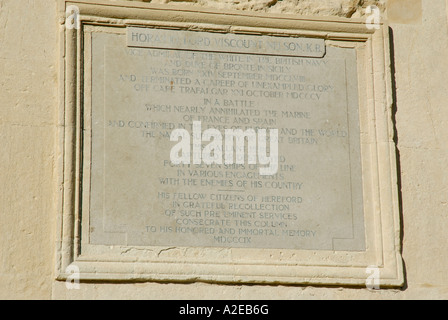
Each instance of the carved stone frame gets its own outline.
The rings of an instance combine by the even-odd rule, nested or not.
[[[404,279],[401,252],[399,201],[392,110],[392,93],[389,40],[389,28],[383,24],[377,29],[369,30],[363,21],[351,19],[304,17],[210,10],[181,6],[172,7],[136,2],[77,1],[60,0],[60,94],[59,139],[60,143],[59,162],[59,203],[56,275],[57,280],[66,280],[71,274],[66,270],[71,264],[80,269],[81,281],[129,281],[192,282],[282,284],[364,286],[368,275],[365,268],[374,265],[380,267],[380,287],[398,287],[403,285]],[[324,38],[328,45],[356,48],[358,59],[359,97],[366,237],[367,250],[363,252],[307,251],[300,250],[189,248],[101,246],[93,246],[83,241],[83,226],[88,216],[88,207],[82,200],[88,195],[83,185],[90,165],[82,162],[86,152],[90,152],[83,143],[83,125],[88,122],[89,91],[84,84],[89,75],[84,74],[84,32],[89,28],[124,28],[129,25],[226,33],[253,34],[264,34],[276,36],[302,36]],[[74,5],[80,9],[81,29],[65,29],[66,7]]]

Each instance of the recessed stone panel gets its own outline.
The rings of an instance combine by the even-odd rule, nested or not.
[[[124,36],[113,34],[92,34],[93,77],[92,139],[91,244],[112,245],[265,248],[356,251],[365,249],[364,215],[362,193],[356,55],[355,49],[329,47],[323,58],[284,57],[269,51],[264,55],[246,53],[128,47]],[[180,127],[192,133],[194,121],[202,123],[200,134],[211,128],[219,130],[224,138],[227,130],[244,130],[277,129],[279,133],[278,169],[274,175],[260,175],[260,165],[249,164],[246,157],[244,164],[207,164],[172,165],[170,152],[176,142],[170,142],[170,134]],[[163,30],[151,35],[151,39],[188,39],[192,42],[213,43],[216,34]],[[259,43],[251,36],[218,34],[223,43],[257,43],[258,48],[266,48],[273,37],[259,37]],[[280,38],[283,43],[294,41],[311,49],[306,38],[290,39]]]

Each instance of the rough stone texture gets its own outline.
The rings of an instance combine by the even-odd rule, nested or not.
[[[446,83],[441,82],[448,72],[448,45],[446,12],[444,1],[423,1],[423,21],[416,24],[397,24],[392,26],[394,32],[397,92],[397,116],[398,145],[401,159],[404,232],[404,256],[407,268],[409,286],[422,286],[430,290],[440,287],[446,288],[444,298],[448,297],[447,291],[448,279],[446,274],[448,246],[447,236],[442,234],[448,225],[448,176],[445,170],[448,165],[448,147],[444,138],[448,136],[448,115],[446,105],[448,98]]]
[[[388,19],[393,22],[405,24],[408,23],[417,23],[421,22],[422,16],[422,0],[394,0],[389,2],[387,7],[388,11]]]
[[[394,43],[396,79],[396,122],[400,160],[403,227],[403,254],[406,267],[407,285],[403,290],[383,290],[374,292],[362,289],[279,286],[227,286],[207,284],[81,284],[81,290],[67,291],[64,283],[53,281],[54,266],[57,188],[56,176],[57,116],[58,28],[55,0],[0,0],[0,139],[3,148],[0,157],[0,298],[58,298],[77,299],[81,298],[200,299],[270,299],[448,299],[448,251],[446,231],[448,227],[448,147],[445,140],[448,135],[448,118],[446,80],[448,72],[448,37],[447,2],[443,0],[422,0],[422,17],[420,21],[391,20]],[[359,16],[368,1],[327,1],[332,5],[322,6],[323,1],[274,1],[198,1],[192,6],[218,6],[228,9],[344,16]],[[352,7],[342,7],[346,3]]]
[[[51,283],[54,266],[54,224],[56,213],[54,204],[56,199],[54,186],[57,107],[57,60],[58,51],[56,10],[55,1],[30,0],[26,1],[8,0],[0,0],[0,140],[2,147],[0,157],[0,298],[51,298]]]
[[[360,16],[364,15],[366,6],[375,5],[382,9],[385,9],[385,0],[296,0],[151,0],[127,0],[132,1],[148,2],[160,4],[169,4],[174,5],[179,3],[218,9],[231,9],[253,11],[258,11],[272,13],[278,13],[327,16],[337,16],[349,18],[353,16]]]

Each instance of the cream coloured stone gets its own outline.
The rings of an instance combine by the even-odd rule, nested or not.
[[[203,284],[180,284],[82,283],[80,290],[66,290],[65,282],[54,281],[53,260],[55,246],[55,222],[60,210],[56,206],[60,184],[57,175],[58,152],[57,147],[58,135],[57,76],[63,69],[58,67],[59,42],[58,35],[59,26],[64,20],[63,10],[56,16],[56,1],[2,0],[0,4],[0,116],[0,137],[4,151],[0,155],[0,231],[0,294],[1,298],[118,299],[128,298],[165,299],[181,298],[200,299],[271,299],[447,299],[448,293],[446,232],[447,224],[446,167],[447,149],[443,139],[447,136],[446,84],[448,45],[447,6],[445,0],[422,0],[422,25],[406,24],[391,22],[395,57],[396,105],[395,115],[398,143],[401,182],[402,242],[406,273],[406,286],[400,290],[382,290],[373,292],[366,289],[282,286],[258,286]],[[222,9],[237,9],[235,5],[223,1]],[[297,14],[300,7],[289,9],[280,14]],[[352,14],[357,17],[363,16],[363,8]],[[324,14],[326,10],[314,10],[313,14]],[[183,2],[167,5],[185,7]],[[311,14],[311,8],[301,13]],[[342,10],[332,12],[340,16]],[[206,4],[195,6],[202,9]]]
[[[202,52],[177,51],[162,49],[126,48],[126,37],[92,33],[92,70],[93,98],[92,113],[91,202],[90,225],[90,243],[108,245],[170,246],[301,249],[363,251],[365,243],[362,191],[356,60],[356,50],[330,47],[326,50],[323,40],[266,37],[232,36],[177,31],[153,32],[132,28],[127,35],[128,44],[144,46],[147,42],[130,41],[132,36],[144,35],[159,40],[148,46],[175,49],[190,49],[190,42],[207,41]],[[200,121],[203,129],[215,128],[224,135],[226,129],[278,129],[280,134],[280,168],[271,176],[261,176],[261,165],[251,166],[246,160],[238,166],[222,163],[209,167],[203,164],[187,166],[171,166],[170,149],[175,145],[168,140],[171,132],[180,127],[192,131],[193,121]],[[327,53],[323,59],[307,59],[275,55],[269,44],[276,41],[313,49],[298,55]],[[242,48],[247,53],[237,55],[241,48],[228,48],[228,53],[209,53],[208,50],[223,51],[219,46],[214,47],[215,41],[254,41],[256,48]],[[189,39],[189,44],[180,43],[177,47],[160,39]],[[234,101],[245,103],[247,107],[236,107]],[[270,54],[265,56],[248,54],[252,52]],[[320,52],[313,52],[317,45]],[[278,49],[280,54],[289,52]]]
[[[391,0],[387,3],[388,17],[389,21],[395,23],[399,23],[403,24],[410,23],[421,23],[422,17],[422,0]]]
[[[261,36],[222,34],[200,32],[178,31],[143,28],[129,27],[127,30],[127,44],[129,47],[144,48],[152,48],[182,50],[190,50],[204,52],[212,52],[241,53],[255,55],[281,56],[298,57],[323,58],[326,52],[325,47],[325,42],[323,39],[305,38],[278,38],[266,36]],[[207,72],[215,70],[203,66],[202,71]]]
[[[367,272],[376,264],[381,274],[380,284],[384,286],[400,286],[403,282],[402,262],[400,257],[398,202],[395,167],[389,165],[395,162],[392,137],[391,94],[390,76],[386,27],[371,31],[361,23],[337,19],[297,19],[230,13],[223,15],[212,10],[199,13],[172,8],[162,11],[157,7],[128,6],[119,11],[122,20],[116,21],[116,7],[79,3],[85,26],[82,34],[70,29],[65,31],[65,71],[61,77],[61,86],[67,89],[60,105],[64,120],[64,137],[59,144],[64,156],[59,171],[64,180],[60,195],[62,212],[60,242],[57,248],[57,280],[70,280],[69,270],[78,269],[84,279],[94,281],[190,281],[195,280],[232,283],[278,283],[301,284],[365,285]],[[127,174],[117,178],[119,164],[109,165],[118,159],[133,162],[130,153],[111,150],[112,141],[122,142],[123,149],[133,145],[133,153],[145,150],[136,139],[125,141],[130,132],[116,131],[112,140],[107,138],[115,129],[136,128],[136,120],[107,119],[108,109],[113,116],[121,105],[130,105],[123,110],[128,117],[135,111],[132,92],[126,85],[149,76],[138,73],[147,69],[146,61],[129,74],[114,74],[129,63],[125,57],[110,59],[115,47],[124,46],[126,32],[125,25],[188,30],[195,21],[201,32],[216,32],[275,35],[284,40],[286,36],[326,39],[328,63],[335,59],[336,69],[323,71],[337,90],[318,121],[334,121],[343,127],[348,116],[351,135],[336,130],[338,139],[350,137],[350,141],[335,144],[340,151],[350,147],[350,161],[347,155],[331,157],[353,172],[351,186],[344,173],[344,190],[357,190],[357,196],[353,196],[352,208],[355,212],[351,224],[349,214],[344,215],[346,221],[343,228],[332,221],[323,235],[344,231],[329,244],[318,240],[316,250],[305,250],[304,242],[281,250],[281,241],[268,242],[261,236],[256,247],[207,245],[201,248],[201,242],[187,236],[181,245],[156,237],[146,243],[136,242],[146,239],[141,230],[127,230],[131,223],[139,228],[146,223],[138,220],[145,216],[148,221],[163,216],[163,195],[180,193],[175,185],[160,196],[154,183],[140,180],[155,176],[139,163],[129,168],[144,168],[143,174]],[[175,55],[170,59],[163,51],[126,49],[127,54],[139,56],[150,53],[155,62],[162,56],[166,63],[176,63]],[[154,98],[168,97],[176,87],[189,81],[185,78],[165,86],[163,92],[153,91]],[[169,231],[169,226],[159,221],[157,226],[146,225],[148,233],[163,229]],[[153,208],[154,214],[127,215],[126,203],[133,212]],[[138,179],[137,185],[120,187],[120,183],[133,176]],[[120,199],[123,190],[130,201],[118,201],[113,206],[104,207],[110,200]],[[147,197],[131,191],[139,189],[138,185],[150,186]],[[262,100],[254,99],[252,108],[258,103],[262,112],[266,102],[275,97],[269,96]],[[191,91],[179,93],[178,99],[187,94],[183,102],[197,99]],[[364,214],[366,245],[363,249],[361,210]],[[349,106],[345,115],[342,107],[330,112],[332,105],[339,104]],[[156,129],[174,129],[173,124],[165,121],[165,128],[159,125]],[[360,210],[361,198],[360,177],[362,181],[364,209]],[[193,57],[219,57],[207,51],[205,56],[195,53]],[[139,199],[158,196],[147,205]],[[336,178],[323,181],[320,186],[338,182]],[[330,189],[323,192],[335,199],[339,197]],[[319,72],[307,72],[313,83]],[[138,85],[140,96],[146,95],[144,86]],[[339,202],[333,207],[350,206],[348,202]],[[285,152],[287,159],[293,157],[292,148]],[[107,167],[117,174],[102,174]],[[226,88],[220,88],[214,95],[221,96]],[[267,64],[266,69],[277,67],[275,62]],[[150,106],[146,111],[166,110]],[[167,239],[178,241],[180,235],[176,235]],[[156,157],[152,157],[156,166],[161,163]],[[327,200],[321,204],[332,210]],[[201,90],[209,90],[210,84],[205,84]],[[157,169],[153,172],[164,173],[165,168]],[[118,89],[114,85],[115,80],[121,83]],[[162,150],[155,146],[146,150]],[[125,91],[122,97],[113,95]],[[189,62],[184,56],[180,63]],[[344,63],[347,75],[344,81]],[[78,72],[75,66],[84,66]],[[93,25],[101,21],[101,27]],[[360,176],[360,161],[363,169]],[[360,94],[355,94],[357,86]]]

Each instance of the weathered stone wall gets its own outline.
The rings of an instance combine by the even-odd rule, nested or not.
[[[375,5],[381,9],[385,9],[385,0],[296,0],[206,0],[155,0],[151,1],[143,0],[128,0],[131,1],[150,2],[160,4],[169,4],[173,5],[180,4],[184,5],[188,4],[195,7],[202,7],[218,9],[227,9],[253,11],[257,12],[280,13],[306,15],[333,16],[338,16],[347,18],[361,16],[365,13],[365,8],[370,5]]]
[[[389,19],[393,33],[396,91],[396,123],[400,168],[402,206],[403,246],[407,283],[403,290],[384,290],[373,292],[366,289],[266,286],[228,286],[208,284],[82,284],[81,290],[67,291],[64,283],[54,281],[55,250],[58,186],[57,182],[58,102],[58,83],[59,25],[56,0],[0,0],[0,141],[2,146],[0,168],[0,298],[114,298],[193,299],[197,298],[288,299],[366,298],[371,299],[448,298],[448,237],[446,231],[448,226],[448,145],[445,140],[448,135],[448,93],[446,81],[448,72],[448,5],[446,0],[318,0],[238,0],[152,1],[172,6],[206,7],[264,12],[268,13],[350,17],[363,17],[367,5],[375,4],[383,10],[383,16]]]

